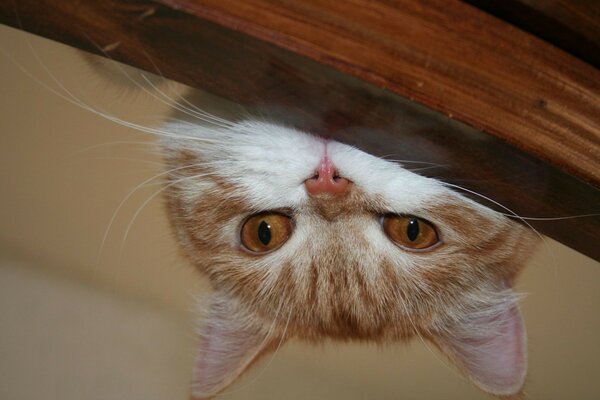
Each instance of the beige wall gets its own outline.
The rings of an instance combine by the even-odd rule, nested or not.
[[[189,328],[192,294],[206,293],[206,286],[178,254],[163,213],[159,196],[148,202],[133,223],[126,240],[124,234],[135,213],[160,186],[153,185],[136,190],[116,215],[119,204],[140,183],[160,172],[159,158],[152,151],[152,138],[133,130],[125,128],[67,102],[36,81],[57,89],[57,85],[40,65],[34,54],[53,72],[62,85],[93,107],[146,124],[157,121],[168,112],[168,107],[142,94],[130,92],[101,78],[73,51],[63,46],[0,27],[0,47],[7,55],[0,55],[0,129],[0,259],[20,260],[44,273],[30,279],[45,279],[46,273],[80,284],[94,287],[108,295],[142,302],[148,309],[170,316]],[[521,279],[519,289],[530,294],[522,305],[530,340],[530,370],[528,392],[532,399],[600,399],[600,264],[548,239],[548,245],[533,260]],[[300,344],[286,346],[257,380],[246,379],[236,391],[223,398],[324,399],[410,399],[487,398],[448,367],[438,354],[415,341],[412,345],[379,349],[372,346],[336,345],[314,348]],[[9,341],[14,357],[27,353],[28,343],[19,344],[17,334]],[[0,357],[0,371],[12,369],[6,360]],[[103,247],[103,238],[113,214],[114,220]],[[0,316],[2,324],[15,324],[6,314]],[[60,325],[46,334],[61,336]],[[11,290],[11,299],[28,290]],[[175,83],[164,86],[170,90],[181,90]],[[22,329],[27,330],[27,320],[19,319]],[[77,381],[77,367],[68,373]],[[30,72],[28,77],[11,59]],[[39,380],[23,379],[33,386]],[[15,281],[28,286],[28,279]],[[157,345],[166,345],[162,335]],[[85,301],[87,291],[78,294]],[[0,330],[0,346],[4,335]]]

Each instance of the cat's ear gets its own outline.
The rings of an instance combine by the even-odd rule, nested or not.
[[[523,322],[517,306],[512,300],[500,305],[496,305],[475,310],[462,317],[460,323],[456,324],[445,332],[437,334],[431,338],[436,344],[474,383],[487,392],[500,396],[506,396],[519,395],[523,386],[527,370],[526,336]]]
[[[211,398],[231,383],[255,361],[261,355],[275,348],[284,340],[280,337],[276,337],[250,316],[238,305],[236,301],[223,294],[215,294],[211,300],[210,308],[200,333],[200,340],[197,351],[193,376],[192,399],[198,400]]]

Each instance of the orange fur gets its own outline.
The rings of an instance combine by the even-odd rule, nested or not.
[[[363,187],[352,183],[344,196],[313,196],[303,203],[288,210],[296,224],[296,230],[310,229],[310,238],[292,234],[289,242],[273,253],[260,256],[241,251],[235,222],[262,210],[243,196],[244,189],[226,176],[227,172],[211,167],[202,157],[185,148],[166,151],[166,159],[169,169],[198,164],[194,167],[169,174],[169,187],[166,191],[167,209],[173,227],[185,253],[194,265],[209,278],[217,291],[244,305],[248,323],[264,334],[270,329],[269,344],[258,353],[263,354],[273,348],[273,344],[290,337],[316,341],[326,338],[383,342],[406,339],[419,335],[434,341],[465,318],[466,310],[477,310],[477,301],[492,309],[505,289],[504,283],[514,281],[536,242],[536,236],[523,226],[449,191],[424,208],[429,220],[440,229],[442,244],[430,251],[409,253],[403,261],[380,249],[396,249],[392,243],[375,243],[365,231],[365,226],[375,226],[379,217],[388,210],[387,201],[380,193],[370,193]],[[186,183],[195,176],[211,188],[191,197]],[[443,351],[461,367],[461,362],[451,352]],[[243,369],[253,364],[251,359]]]

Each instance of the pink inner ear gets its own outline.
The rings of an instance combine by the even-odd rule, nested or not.
[[[202,330],[201,337],[196,357],[193,379],[193,399],[209,399],[235,380],[249,365],[270,343],[268,334],[250,324],[247,317],[230,305],[215,302],[212,306],[208,317]]]
[[[199,346],[196,359],[193,381],[193,393],[195,398],[201,399],[213,396],[230,383],[238,376],[260,351],[262,338],[255,336],[245,336],[245,332],[235,332],[228,330],[224,330],[214,326],[207,326],[204,331],[203,338]]]
[[[453,334],[437,338],[438,343],[449,356],[457,361],[464,369],[475,383],[487,392],[498,395],[511,395],[519,392],[524,382],[527,368],[526,341],[523,323],[517,307],[513,306],[499,314],[489,317],[479,316],[469,323],[469,329],[462,331],[458,335]]]

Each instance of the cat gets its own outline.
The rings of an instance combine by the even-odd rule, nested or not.
[[[521,395],[527,369],[526,336],[518,305],[519,296],[511,291],[514,281],[539,242],[532,230],[451,190],[448,184],[412,173],[396,163],[369,155],[354,147],[280,125],[254,119],[238,122],[210,118],[212,126],[178,120],[158,129],[137,126],[74,101],[79,105],[112,121],[134,127],[159,136],[166,169],[165,195],[168,215],[180,246],[192,264],[208,277],[213,286],[209,310],[200,333],[195,366],[192,398],[205,400],[218,394],[264,355],[277,349],[292,337],[316,343],[327,339],[392,343],[420,337],[432,342],[467,376],[484,391],[500,397]],[[152,83],[141,89],[155,89]]]
[[[532,230],[453,191],[442,182],[412,173],[397,163],[378,158],[353,147],[284,126],[255,119],[236,122],[220,120],[212,127],[182,121],[166,123],[161,141],[166,169],[165,197],[168,216],[180,246],[192,264],[208,277],[214,289],[200,335],[193,378],[193,399],[207,399],[216,396],[262,356],[276,349],[291,337],[316,343],[327,339],[346,341],[368,341],[382,344],[405,341],[417,335],[436,345],[476,386],[497,397],[521,396],[527,369],[526,334],[518,308],[519,295],[510,288],[540,240]]]

